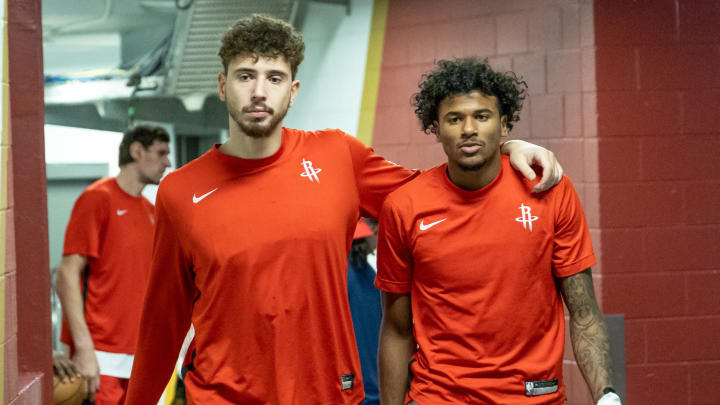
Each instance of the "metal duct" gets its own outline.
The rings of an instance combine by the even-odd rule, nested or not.
[[[171,46],[165,92],[167,95],[178,96],[217,94],[217,73],[222,69],[221,61],[217,54],[221,39],[227,29],[239,18],[255,13],[262,13],[290,22],[294,21],[300,0],[194,0],[190,9],[178,13]]]

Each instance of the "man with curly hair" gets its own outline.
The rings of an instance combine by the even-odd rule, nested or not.
[[[224,69],[218,76],[218,94],[228,107],[229,140],[172,173],[161,183],[157,198],[157,218],[153,262],[127,404],[143,405],[155,402],[168,379],[187,330],[192,323],[195,335],[184,381],[189,402],[201,404],[357,404],[363,401],[363,385],[347,295],[347,256],[358,217],[376,217],[386,195],[418,174],[386,161],[356,139],[336,129],[310,132],[281,127],[282,119],[295,100],[300,84],[295,75],[305,53],[301,35],[283,21],[256,15],[241,19],[225,34],[220,51]],[[553,183],[558,171],[546,151],[519,143],[508,147],[521,149],[518,161],[533,160],[532,154],[545,161],[546,187]]]
[[[512,74],[497,73],[485,61],[470,58],[439,62],[437,69],[426,76],[414,98],[415,111],[425,131],[434,135],[447,156],[447,163],[428,170],[390,194],[381,208],[376,286],[383,291],[384,316],[381,331],[379,361],[381,398],[383,405],[424,404],[561,404],[565,402],[562,368],[564,345],[563,296],[570,314],[571,337],[576,359],[594,398],[602,404],[620,403],[613,389],[608,337],[603,317],[595,299],[590,266],[595,263],[589,233],[580,203],[569,179],[565,176],[557,186],[538,195],[531,192],[532,182],[513,171],[506,156],[500,153],[500,143],[518,120],[526,85]]]

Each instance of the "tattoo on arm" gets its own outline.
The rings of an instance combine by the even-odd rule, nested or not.
[[[576,360],[596,402],[602,395],[602,388],[612,385],[612,368],[608,336],[605,321],[596,301],[590,267],[580,273],[560,279],[561,290],[570,314],[570,325],[571,339]]]

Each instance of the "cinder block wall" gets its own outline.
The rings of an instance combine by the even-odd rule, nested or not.
[[[422,134],[410,106],[410,95],[416,91],[420,75],[431,69],[434,59],[471,55],[489,58],[494,67],[511,69],[526,77],[531,94],[512,136],[537,142],[553,149],[559,156],[581,195],[600,263],[592,269],[604,312],[626,314],[627,404],[720,404],[720,344],[720,205],[720,74],[720,2],[707,0],[600,1],[456,0],[445,2],[392,0],[389,7],[373,144],[382,155],[410,167],[427,168],[444,161],[444,155],[431,136]],[[568,360],[565,375],[569,405],[592,403],[575,366]]]
[[[48,256],[45,166],[43,131],[44,117],[41,0],[25,0],[20,2],[0,1],[5,8],[3,24],[4,53],[2,88],[2,145],[3,160],[8,170],[4,173],[2,214],[5,221],[4,245],[5,249],[4,300],[3,316],[4,332],[1,349],[5,355],[2,361],[2,399],[4,404],[15,405],[52,404],[52,355],[49,289],[50,285]]]
[[[410,97],[417,89],[421,74],[432,69],[435,60],[466,56],[487,57],[494,68],[514,71],[525,78],[531,94],[524,106],[519,123],[511,133],[511,137],[529,140],[548,147],[557,153],[576,186],[592,224],[593,240],[600,242],[597,204],[587,204],[584,188],[589,184],[596,185],[598,177],[597,157],[587,155],[598,152],[587,144],[597,144],[596,137],[593,7],[592,1],[517,0],[513,1],[479,0],[453,0],[440,3],[430,0],[391,0],[389,6],[373,139],[373,145],[380,154],[407,167],[428,168],[445,161],[445,155],[433,136],[422,133],[410,105]],[[569,405],[593,404],[570,349],[566,353],[565,380]],[[593,268],[599,291],[601,286],[602,267]]]
[[[605,311],[625,314],[628,404],[720,404],[720,246],[720,74],[720,2],[699,0],[665,0],[643,1],[602,0],[595,3],[595,29],[597,85],[597,146],[598,183],[586,191],[586,198],[597,201],[600,214],[596,225],[602,229],[603,295]]]

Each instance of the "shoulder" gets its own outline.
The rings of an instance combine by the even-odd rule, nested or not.
[[[389,207],[404,208],[409,208],[415,205],[415,201],[424,197],[428,192],[432,193],[436,193],[437,186],[441,186],[442,175],[444,175],[445,165],[443,164],[421,172],[417,177],[398,188],[389,194],[384,203]]]
[[[212,171],[213,164],[211,155],[213,150],[211,150],[185,164],[181,167],[170,172],[164,177],[160,184],[160,189],[165,188],[165,189],[172,188],[183,187],[183,185],[192,184],[205,178],[206,174]]]
[[[318,141],[326,143],[332,143],[336,142],[340,143],[355,142],[360,142],[354,137],[346,133],[339,129],[327,129],[312,131],[307,131],[285,128],[289,133],[290,136],[297,137],[302,141],[309,142]]]
[[[104,201],[111,198],[115,193],[118,186],[115,183],[115,178],[103,178],[94,182],[82,192],[78,200],[88,201]]]

